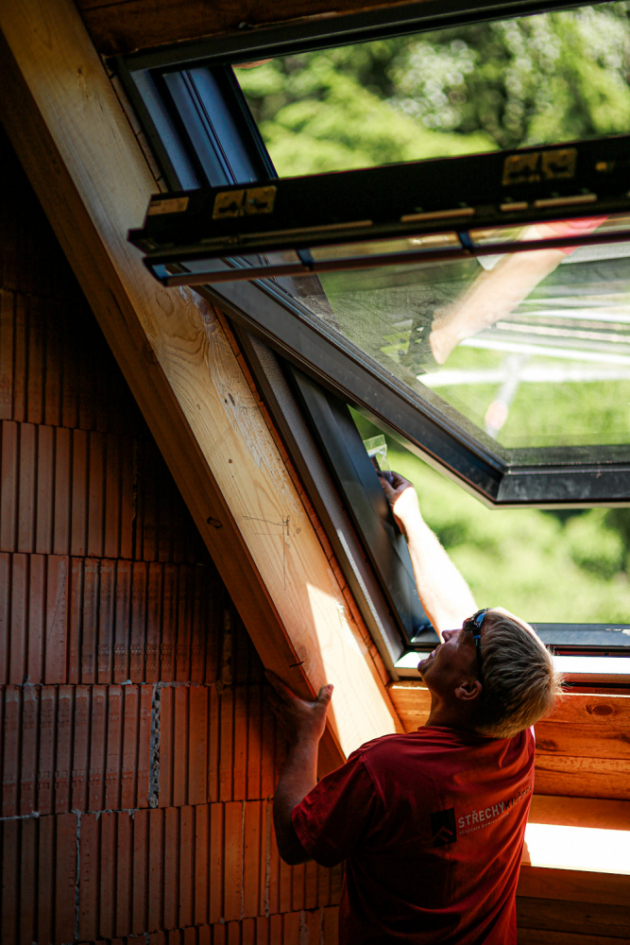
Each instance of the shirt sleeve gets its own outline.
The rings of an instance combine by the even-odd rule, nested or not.
[[[360,843],[382,807],[379,797],[359,751],[350,756],[346,764],[323,778],[292,812],[292,823],[299,839],[306,852],[322,866],[331,867],[346,859]]]

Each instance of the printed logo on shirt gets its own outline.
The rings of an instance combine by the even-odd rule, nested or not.
[[[457,840],[457,832],[454,808],[444,810],[435,812],[430,814],[432,831],[433,847],[439,847],[449,845]]]
[[[513,808],[515,804],[532,791],[532,786],[528,785],[527,787],[505,801],[474,809],[469,813],[458,818],[458,825],[462,835],[484,828],[490,824],[495,822]]]

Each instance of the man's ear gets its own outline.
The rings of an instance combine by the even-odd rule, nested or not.
[[[455,697],[463,701],[468,701],[480,698],[482,691],[482,685],[478,679],[471,678],[462,682],[455,690]]]

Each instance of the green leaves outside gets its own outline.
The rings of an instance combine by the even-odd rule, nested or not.
[[[630,3],[619,2],[445,30],[280,58],[251,69],[235,70],[279,175],[286,176],[540,144],[626,132],[630,127]]]

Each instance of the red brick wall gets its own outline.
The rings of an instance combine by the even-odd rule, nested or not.
[[[3,188],[0,198],[0,816],[2,942],[22,945],[117,940],[142,935],[149,942],[187,945],[334,942],[341,873],[308,865],[290,869],[279,861],[271,827],[270,795],[285,746],[265,703],[261,663],[47,223],[4,137],[0,137]]]

